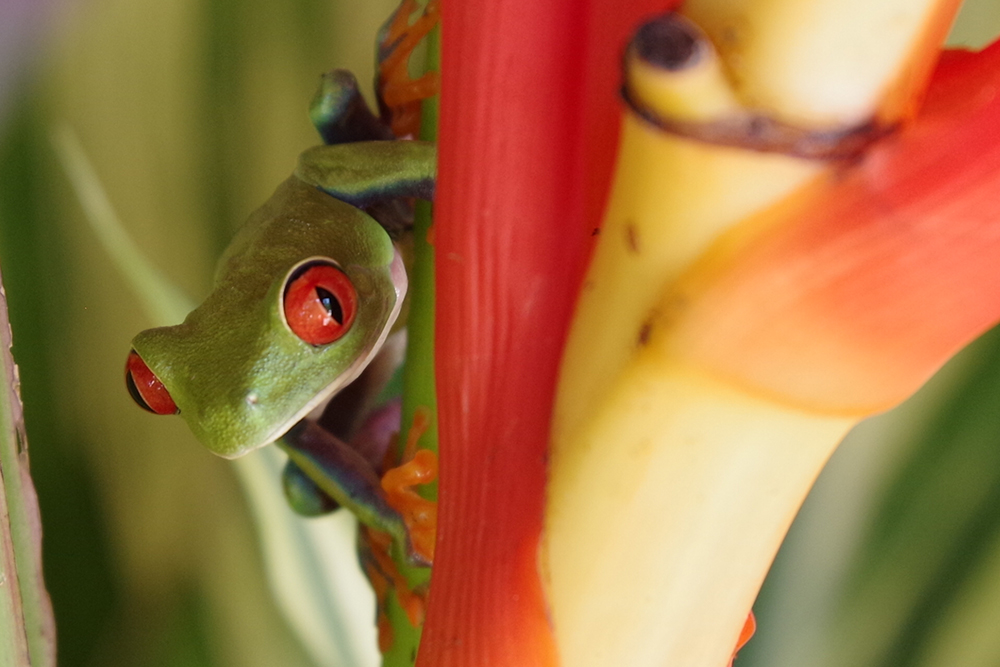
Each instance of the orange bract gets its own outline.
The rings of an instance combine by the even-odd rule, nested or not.
[[[729,667],[732,667],[739,650],[745,646],[753,636],[756,630],[756,622],[754,614],[750,612],[747,618],[738,638],[736,646],[734,650],[733,657],[730,661]]]
[[[703,364],[744,385],[817,410],[864,414],[891,406],[910,394],[956,351],[1000,318],[1000,203],[1000,46],[999,42],[981,53],[946,53],[933,77],[923,106],[913,122],[876,144],[856,163],[846,165],[781,204],[742,225],[715,247],[666,301],[664,336],[672,354]]]

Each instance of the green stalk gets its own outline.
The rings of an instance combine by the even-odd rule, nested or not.
[[[407,322],[407,347],[403,381],[402,424],[398,446],[400,454],[418,409],[429,411],[429,426],[418,441],[418,447],[438,451],[437,407],[434,371],[434,316],[435,312],[434,273],[434,250],[427,238],[432,222],[432,206],[429,202],[417,201],[414,224],[414,264],[410,280],[410,309]],[[409,667],[414,664],[422,630],[412,626],[393,595],[389,595],[387,612],[393,631],[393,642],[383,657],[383,667]],[[435,96],[423,102],[420,140],[435,142],[437,138],[439,97]],[[411,567],[398,552],[393,560],[412,588],[427,588],[431,569]],[[440,71],[440,25],[428,35],[425,69]],[[438,486],[434,483],[419,488],[420,493],[430,499],[436,499]]]
[[[51,606],[42,577],[41,550],[41,523],[35,491],[29,474],[27,446],[17,370],[10,352],[11,331],[7,315],[6,299],[0,282],[0,664],[4,667],[49,667],[55,664],[55,630]]]

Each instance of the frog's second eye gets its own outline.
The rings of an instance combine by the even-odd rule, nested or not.
[[[285,288],[283,309],[286,321],[293,332],[306,343],[315,346],[326,345],[339,339],[350,329],[357,311],[357,294],[348,276],[335,265],[324,262],[314,262],[304,266],[290,277]]]
[[[148,367],[138,354],[132,349],[127,360],[125,378],[128,391],[137,404],[141,407],[156,414],[175,414],[179,412],[178,408],[167,390],[162,383]]]

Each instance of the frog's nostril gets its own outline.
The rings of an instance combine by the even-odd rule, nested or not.
[[[162,383],[148,367],[135,350],[131,350],[129,354],[126,365],[125,380],[129,393],[138,405],[144,409],[155,414],[177,414],[179,410],[169,393]]]

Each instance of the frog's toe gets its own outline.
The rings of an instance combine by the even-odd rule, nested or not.
[[[282,473],[282,485],[286,499],[290,506],[297,514],[307,517],[313,517],[325,515],[339,508],[339,504],[320,489],[318,485],[302,471],[300,467],[289,459]]]
[[[347,70],[336,69],[325,73],[310,106],[309,117],[325,143],[329,145],[362,141],[389,140],[394,138],[391,131],[369,108],[359,89],[355,76]]]

